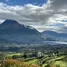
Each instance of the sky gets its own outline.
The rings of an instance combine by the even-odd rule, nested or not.
[[[23,24],[35,27],[35,28],[41,32],[46,30],[50,30],[55,31],[59,33],[67,33],[67,0],[0,0],[0,22],[1,24],[4,20],[9,19],[15,20],[19,22],[21,24]]]
[[[42,6],[41,5],[47,2],[47,0],[0,0],[0,2],[7,3],[5,4],[12,5],[22,5],[22,6],[26,4],[29,4],[38,5]]]

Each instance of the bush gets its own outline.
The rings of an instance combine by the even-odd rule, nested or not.
[[[5,59],[1,64],[1,66],[0,67],[41,67],[35,64],[27,64],[23,61],[21,61],[13,59]]]

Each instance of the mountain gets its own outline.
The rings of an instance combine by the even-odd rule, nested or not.
[[[34,28],[30,26],[22,25],[18,23],[18,22],[14,20],[8,20],[10,19],[6,20],[1,24],[0,25],[0,42],[4,42],[2,41],[7,42],[5,41],[9,42],[13,42],[25,44],[39,44],[43,43],[44,39],[42,37],[41,33],[39,32]]]
[[[46,40],[53,41],[67,41],[67,33],[58,33],[53,31],[47,30],[42,32],[43,36],[47,37],[46,38]]]

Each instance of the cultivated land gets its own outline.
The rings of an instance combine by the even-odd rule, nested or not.
[[[60,46],[58,48],[56,44],[56,46],[52,45],[51,45],[50,49],[49,46],[47,49],[47,46],[33,47],[29,47],[28,45],[28,48],[26,50],[22,49],[19,51],[11,51],[13,52],[9,51],[0,51],[0,67],[67,67],[67,46],[64,47]]]

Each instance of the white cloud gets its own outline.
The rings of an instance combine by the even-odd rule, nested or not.
[[[9,19],[13,19],[18,21],[19,23],[32,26],[36,28],[40,31],[47,30],[53,30],[58,31],[58,30],[63,28],[63,30],[65,26],[66,28],[67,24],[66,22],[59,22],[59,20],[67,19],[67,15],[66,17],[67,13],[67,6],[66,8],[67,4],[67,0],[48,0],[46,4],[44,4],[41,6],[36,6],[31,4],[27,4],[23,6],[17,6],[19,5],[14,6],[10,6],[6,4],[2,3],[0,3],[0,19],[2,20]],[[52,27],[49,25],[53,24],[51,25],[55,24],[58,23],[64,24],[64,27],[52,26]]]

